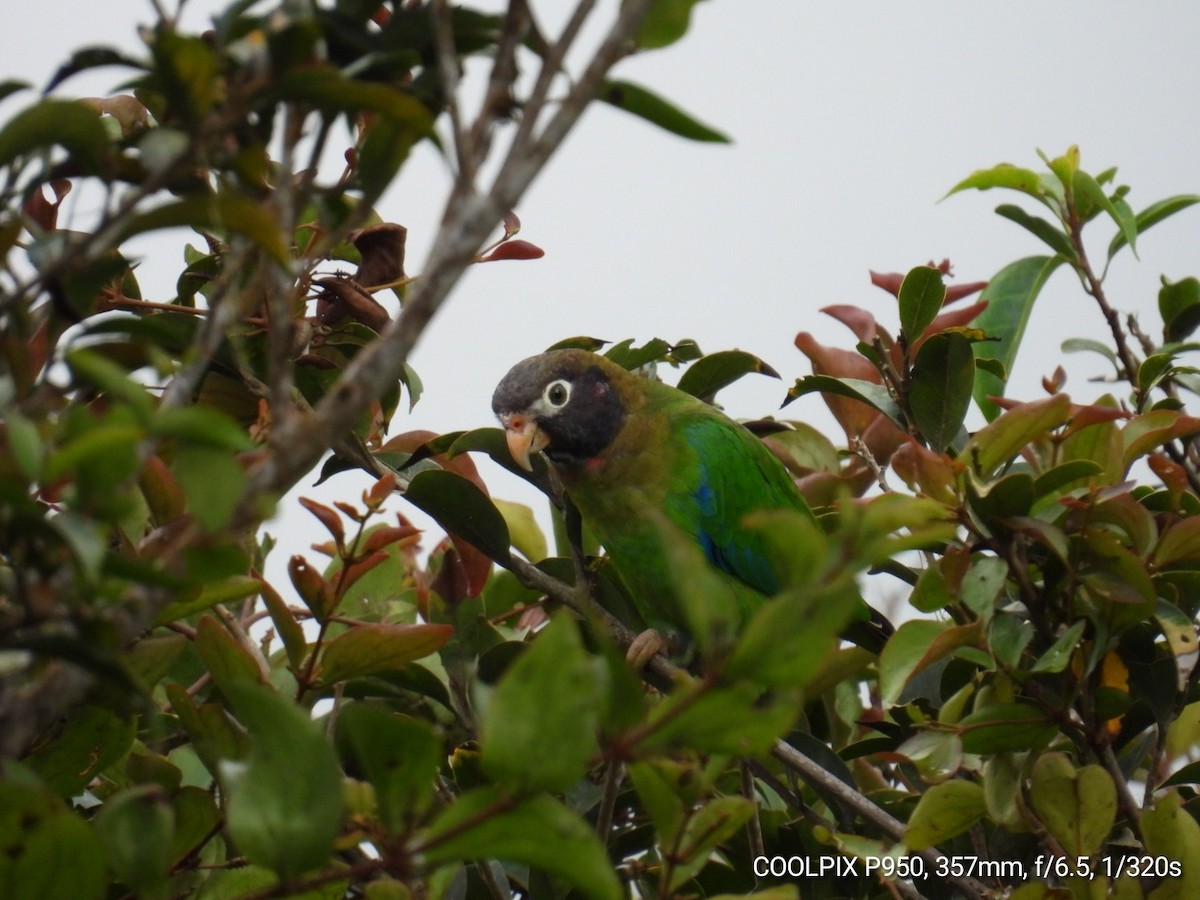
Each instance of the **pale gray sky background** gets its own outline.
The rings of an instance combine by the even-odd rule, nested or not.
[[[546,249],[541,261],[480,266],[469,273],[413,358],[427,391],[413,414],[392,426],[443,431],[491,424],[491,389],[512,363],[565,336],[696,338],[706,351],[737,347],[757,353],[781,372],[783,382],[751,377],[721,397],[733,416],[773,414],[793,379],[810,371],[791,341],[806,329],[825,341],[852,347],[850,332],[817,311],[828,303],[861,303],[887,325],[895,322],[894,301],[868,283],[868,269],[899,270],[948,256],[960,281],[986,279],[1012,259],[1046,252],[1032,236],[991,212],[1016,195],[967,193],[936,202],[970,171],[1006,161],[1041,169],[1036,148],[1056,156],[1075,143],[1092,173],[1117,165],[1135,211],[1169,194],[1198,192],[1200,5],[1187,3],[1063,2],[829,2],[708,0],[696,6],[691,33],[675,47],[626,60],[614,75],[643,83],[733,138],[732,146],[688,143],[608,107],[593,108],[518,209],[525,237]],[[108,43],[137,53],[136,26],[152,17],[143,0],[48,0],[25,6],[5,39],[0,74],[41,84],[73,47]],[[1159,226],[1139,243],[1140,263],[1126,252],[1114,265],[1108,289],[1116,307],[1140,312],[1148,331],[1158,334],[1157,279],[1200,274],[1200,211],[1194,208]],[[1064,268],[1043,292],[1009,394],[1032,398],[1040,379],[1063,359],[1058,347],[1065,337],[1106,335],[1099,315]],[[439,214],[446,167],[425,147],[385,198],[380,213],[410,228],[410,273],[418,271]],[[143,291],[153,299],[169,299],[182,243],[166,243],[161,270],[150,254],[142,269]],[[1069,392],[1088,400],[1103,390],[1085,380],[1105,368],[1095,356],[1067,358]],[[64,84],[61,94],[97,94],[120,83],[122,70],[105,69]],[[785,415],[812,419],[837,437],[816,396],[789,406]],[[183,20],[196,26],[223,3],[193,0]],[[0,106],[8,114],[31,98],[22,94]],[[1101,253],[1112,232],[1099,223],[1096,245]],[[494,490],[512,495],[513,483],[495,478]],[[567,3],[537,3],[561,16]]]

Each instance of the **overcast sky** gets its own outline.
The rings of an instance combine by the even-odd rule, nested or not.
[[[1094,173],[1116,164],[1135,211],[1168,194],[1200,192],[1198,124],[1200,5],[1188,3],[1062,2],[830,2],[709,0],[696,6],[691,33],[679,45],[625,61],[614,74],[645,84],[733,138],[731,146],[689,143],[607,107],[593,108],[518,209],[526,237],[547,251],[541,261],[478,266],[465,278],[412,360],[428,390],[410,418],[393,425],[443,431],[491,424],[491,389],[512,363],[565,336],[696,338],[705,351],[738,347],[761,355],[783,375],[782,383],[757,377],[721,396],[732,415],[750,418],[775,412],[787,385],[810,369],[792,343],[797,330],[852,347],[850,332],[817,311],[830,303],[864,304],[885,324],[895,323],[894,301],[868,283],[868,269],[899,270],[948,256],[960,281],[985,279],[1013,259],[1045,252],[1035,238],[991,212],[1016,195],[968,193],[937,201],[972,170],[1004,161],[1040,168],[1038,147],[1053,156],[1078,143],[1085,167]],[[138,0],[50,0],[25,6],[8,34],[0,75],[41,83],[73,47],[96,43],[138,51],[137,24],[150,20],[150,4]],[[1116,307],[1140,311],[1148,332],[1159,333],[1156,300],[1159,276],[1199,275],[1200,211],[1190,210],[1158,227],[1139,242],[1140,262],[1125,253],[1113,267],[1109,294]],[[1033,398],[1039,380],[1061,360],[1059,345],[1067,336],[1104,336],[1103,323],[1066,270],[1059,270],[1042,296],[1010,395]],[[410,227],[410,273],[417,272],[439,214],[445,166],[428,149],[419,152],[379,209],[384,218]],[[165,300],[180,265],[179,244],[168,244],[157,289],[152,258],[143,267],[144,294]],[[1071,393],[1088,400],[1102,390],[1085,379],[1104,370],[1097,357],[1068,359]],[[64,92],[98,93],[120,82],[123,72],[112,68],[65,84]],[[785,412],[827,423],[817,397],[806,397]],[[193,0],[184,23],[197,26],[221,3]],[[1101,223],[1096,247],[1105,247],[1111,233]],[[10,115],[29,95],[0,106]]]

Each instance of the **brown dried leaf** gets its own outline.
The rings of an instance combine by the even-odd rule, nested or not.
[[[383,331],[391,320],[386,309],[376,301],[355,279],[334,276],[320,279],[315,282],[322,289],[318,299],[317,315],[322,324],[335,325],[348,316],[378,333]]]
[[[404,226],[394,223],[382,223],[360,229],[351,235],[351,241],[361,254],[361,261],[353,279],[359,284],[370,288],[395,282],[405,277],[404,265],[405,259],[407,230]]]

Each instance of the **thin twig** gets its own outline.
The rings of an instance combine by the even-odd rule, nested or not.
[[[613,824],[616,804],[624,777],[624,764],[620,760],[610,759],[606,767],[604,777],[603,791],[597,814],[596,833],[602,844],[607,847]]]

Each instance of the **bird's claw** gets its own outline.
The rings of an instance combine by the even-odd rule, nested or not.
[[[669,652],[670,645],[666,637],[660,632],[654,629],[647,629],[636,636],[631,643],[626,654],[626,660],[633,669],[640,672],[656,654]]]

